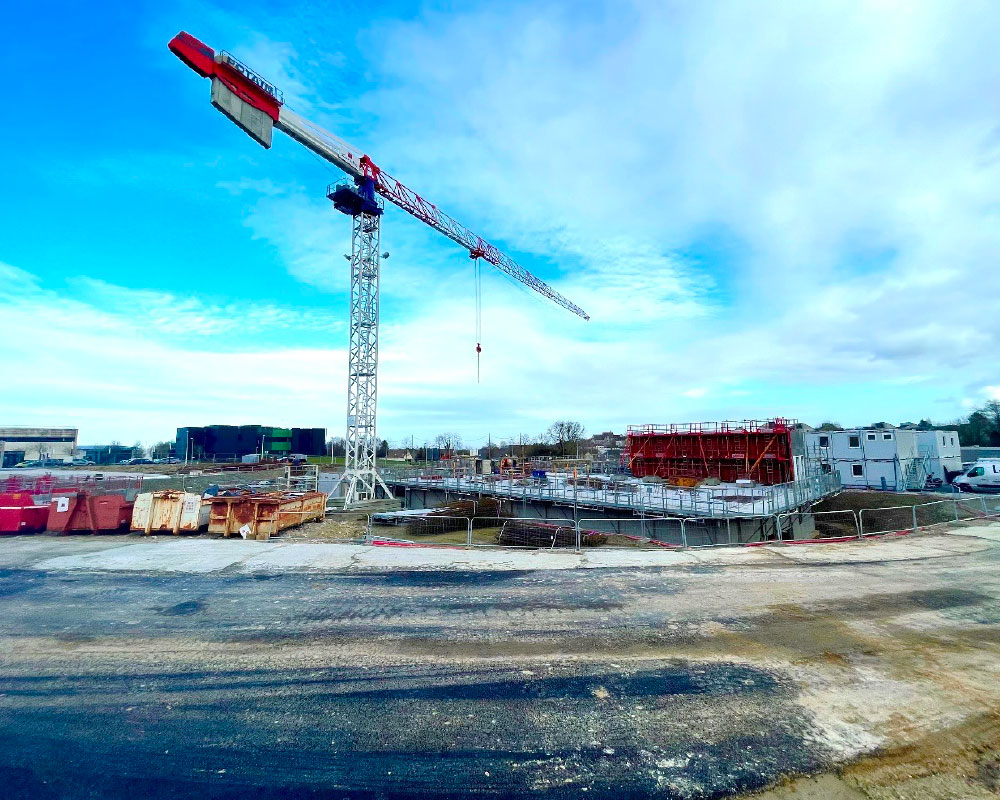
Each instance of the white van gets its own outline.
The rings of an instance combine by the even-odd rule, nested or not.
[[[954,479],[953,485],[960,491],[990,493],[1000,493],[1000,459],[987,458],[977,460],[973,466],[962,475]]]

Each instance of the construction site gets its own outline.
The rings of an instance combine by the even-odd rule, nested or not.
[[[343,324],[345,359],[334,363],[329,314],[310,321],[310,346],[262,379],[246,365],[243,347],[259,318],[289,329],[306,322],[277,304],[228,308],[238,319],[227,327],[196,303],[148,289],[148,321],[174,336],[189,326],[199,339],[190,356],[219,385],[184,389],[171,414],[203,415],[201,391],[230,408],[221,424],[180,423],[175,438],[150,457],[113,434],[106,445],[78,445],[78,427],[0,426],[0,798],[456,800],[461,797],[624,800],[987,800],[1000,797],[1000,458],[963,463],[958,431],[922,422],[842,429],[836,422],[811,428],[789,392],[765,401],[722,381],[725,400],[707,398],[709,382],[676,385],[684,404],[660,399],[607,411],[600,421],[611,444],[581,454],[582,424],[527,453],[508,442],[462,450],[448,442],[392,459],[386,435],[398,444],[400,425],[485,430],[500,413],[531,418],[480,384],[483,272],[491,270],[536,302],[507,327],[530,327],[533,314],[558,316],[566,341],[594,342],[582,332],[592,315],[539,276],[554,253],[538,255],[533,272],[383,168],[385,162],[306,117],[320,115],[334,129],[365,133],[343,97],[310,98],[292,44],[246,49],[287,81],[284,90],[226,50],[216,50],[183,30],[158,47],[172,69],[208,82],[187,81],[203,115],[187,117],[207,155],[191,155],[185,167],[206,195],[242,188],[211,172],[226,156],[242,164],[284,137],[297,158],[337,174],[310,190],[328,214],[322,236],[350,236],[330,260],[351,274]],[[475,379],[480,403],[463,416],[442,389],[388,434],[379,415],[380,282],[390,255],[382,229],[400,211],[463,264],[475,287]],[[556,393],[536,414],[576,414],[579,399],[552,377],[550,364],[518,365],[532,381],[521,403],[538,402],[541,392]],[[330,408],[327,375],[316,368],[317,353],[335,365],[347,408]],[[585,295],[582,282],[549,278],[599,317],[599,291]],[[210,104],[251,139],[218,140]],[[148,425],[146,406],[116,412],[131,425]],[[503,242],[517,223],[482,214]],[[81,291],[114,293],[96,278],[65,284]],[[281,399],[261,400],[260,386],[286,381]],[[147,386],[130,402],[152,406],[162,388]],[[673,411],[736,418],[672,422]],[[228,330],[233,339],[217,354],[203,341]],[[84,406],[67,423],[114,415]],[[421,370],[426,348],[406,352],[407,369]],[[452,153],[423,154],[425,176]],[[111,397],[117,378],[86,377]],[[247,177],[263,197],[287,191]],[[687,328],[665,326],[655,336],[687,338]],[[406,304],[426,303],[423,285],[404,295]],[[164,373],[173,363],[152,348],[150,360]],[[635,245],[642,271],[660,262]],[[866,363],[892,361],[872,346]],[[556,236],[523,224],[518,235]],[[538,39],[549,49],[552,31],[542,25]]]
[[[591,463],[569,459],[519,462],[517,458],[449,464],[429,469],[387,471],[386,482],[403,496],[410,520],[422,510],[447,505],[451,498],[492,498],[500,511],[511,517],[574,522],[586,518],[589,530],[636,535],[643,539],[677,546],[735,544],[772,539],[807,539],[816,534],[808,508],[841,489],[837,473],[821,471],[818,463],[806,458],[802,435],[796,433],[793,420],[778,420],[638,426],[628,428],[627,444],[620,466],[612,473],[591,472]],[[376,519],[383,522],[392,516],[381,513]]]

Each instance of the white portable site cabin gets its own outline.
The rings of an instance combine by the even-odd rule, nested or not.
[[[922,488],[926,479],[921,463],[917,431],[906,429],[875,428],[810,432],[806,434],[807,457],[818,461],[824,471],[838,470],[843,488],[864,488],[903,491]]]

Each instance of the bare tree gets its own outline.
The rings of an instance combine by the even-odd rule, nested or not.
[[[567,450],[572,448],[585,435],[585,428],[580,422],[565,420],[555,422],[546,430],[545,439],[557,446],[559,453],[563,456],[567,455]]]
[[[435,445],[442,450],[453,453],[462,447],[462,440],[459,434],[453,433],[442,433],[435,437]]]

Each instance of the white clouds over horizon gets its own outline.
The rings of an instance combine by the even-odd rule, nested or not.
[[[352,62],[321,33],[330,27],[306,6],[264,31],[221,11],[215,24],[230,32],[233,52],[282,88],[299,111],[367,149],[382,166],[484,236],[503,244],[594,318],[587,324],[491,275],[486,281],[483,383],[475,384],[471,269],[463,252],[391,209],[385,216],[384,306],[380,406],[382,434],[394,439],[455,429],[470,439],[536,432],[556,418],[579,418],[593,431],[635,423],[781,415],[859,423],[930,416],[945,422],[996,395],[1000,372],[999,268],[1000,66],[992,53],[1000,33],[1000,7],[987,3],[719,3],[594,4],[585,14],[558,2],[422,11],[399,20],[378,19],[356,33],[365,60]],[[240,335],[241,310],[225,300],[127,288],[81,276],[64,330],[78,356],[116,341],[144,308],[142,327],[129,333],[157,356],[202,368],[216,351],[233,350],[233,367],[253,374],[227,405],[224,385],[240,386],[235,373],[199,397],[139,387],[150,373],[136,372],[119,405],[125,415],[154,404],[165,426],[249,405],[254,419],[342,427],[344,304],[336,305],[336,335],[324,339],[328,316],[276,299],[248,311],[264,325],[251,339]],[[284,141],[242,176],[229,164],[205,182],[242,206],[246,230],[302,285],[341,297],[347,288],[348,221],[332,212],[321,191],[329,173],[303,159],[286,175],[295,146]],[[18,264],[36,300],[1,298],[0,313],[27,322],[47,290],[30,263]],[[260,370],[302,369],[315,358],[323,364],[297,397],[261,378]],[[27,375],[22,408],[55,383]],[[3,351],[0,364],[5,373],[20,360]],[[43,337],[58,352],[58,326]],[[19,409],[5,396],[5,415]],[[274,367],[287,353],[292,367]]]

